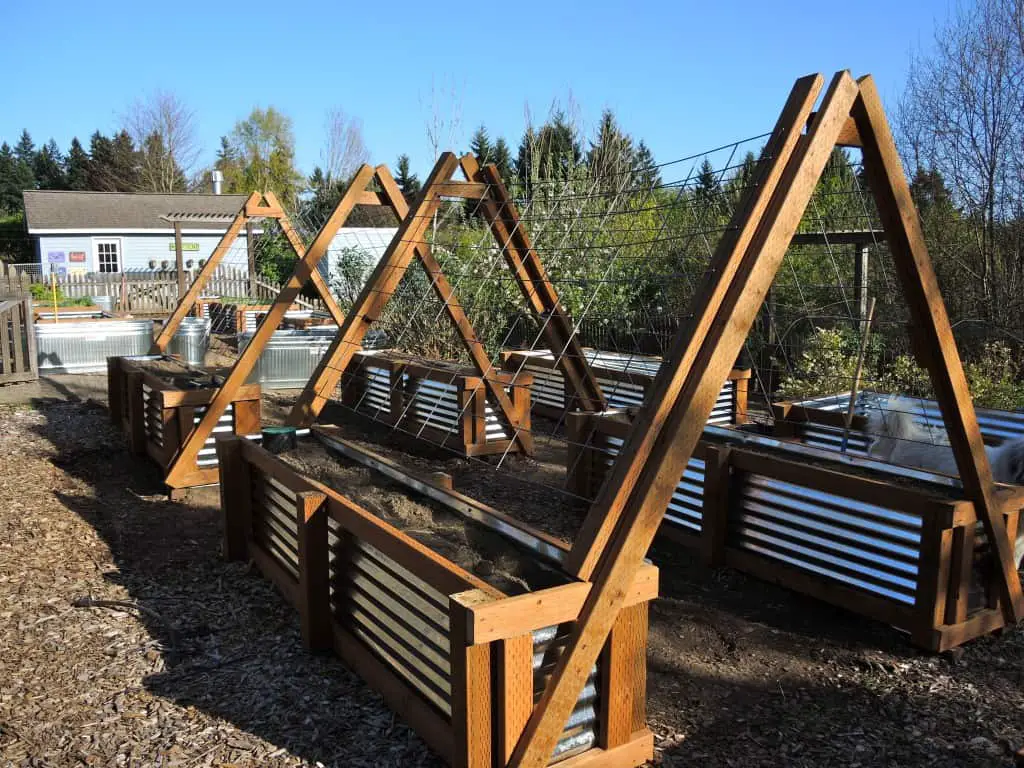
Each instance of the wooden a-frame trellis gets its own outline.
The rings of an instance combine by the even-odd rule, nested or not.
[[[317,267],[334,235],[356,204],[389,206],[401,222],[399,228],[348,315],[339,324],[339,331],[288,417],[290,425],[308,425],[316,418],[372,324],[380,315],[414,257],[420,261],[486,388],[499,416],[525,453],[532,453],[533,440],[529,429],[520,428],[518,415],[470,321],[442,269],[423,238],[433,215],[445,197],[476,199],[529,306],[539,318],[545,340],[560,359],[562,370],[580,408],[597,412],[604,407],[603,396],[574,333],[574,329],[519,220],[519,214],[494,165],[481,168],[470,154],[459,159],[449,152],[440,157],[411,209],[386,166],[362,166],[332,215],[294,267],[294,271],[181,450],[166,480],[171,487],[188,472],[238,387],[246,381],[278,323],[306,280],[317,273]],[[456,183],[450,179],[459,166],[468,180]],[[374,180],[381,192],[369,189]]]
[[[277,219],[298,260],[305,254],[305,248],[291,224],[285,212],[273,192],[261,193],[255,192],[250,195],[234,217],[228,228],[188,289],[180,298],[175,308],[152,345],[152,354],[163,354],[183,320],[191,311],[206,285],[227,253],[244,229],[255,220],[264,218]],[[309,276],[315,288],[335,322],[340,324],[344,320],[344,315],[319,273],[315,272]]]
[[[509,766],[544,767],[622,607],[627,589],[655,536],[679,477],[693,454],[721,384],[747,336],[834,146],[861,146],[870,190],[874,196],[914,326],[914,350],[929,372],[950,438],[965,493],[978,509],[998,568],[999,603],[1007,624],[1016,621],[1024,608],[1020,583],[972,401],[916,211],[875,84],[869,75],[855,82],[847,71],[835,74],[818,111],[811,113],[825,80],[819,74],[800,79],[794,87],[764,152],[757,176],[714,255],[686,324],[680,329],[631,432],[590,511],[572,549],[569,566],[575,575],[593,584],[543,696],[527,720]]]

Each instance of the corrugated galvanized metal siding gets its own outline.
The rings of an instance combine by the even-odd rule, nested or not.
[[[660,367],[661,359],[648,356],[633,355],[597,350],[585,350],[585,354],[594,371],[609,408],[638,408],[642,405],[647,389]],[[521,370],[534,376],[534,383],[531,389],[531,402],[563,411],[566,406],[565,383],[560,369],[530,363],[532,359],[554,362],[554,353],[543,351],[523,352],[527,360]],[[719,394],[708,423],[715,424],[731,424],[734,420],[733,405],[734,381],[727,380]],[[600,375],[609,370],[636,376],[636,381],[625,381]]]
[[[275,331],[262,353],[248,381],[260,383],[264,388],[303,388],[313,374],[333,340],[333,332],[325,330],[293,331]],[[248,331],[239,336],[239,350],[244,350],[251,341],[254,331]]]
[[[143,355],[149,351],[153,337],[153,320],[134,320],[128,321],[73,322],[41,323],[35,324],[39,373],[96,373],[106,371],[106,357]]]
[[[731,488],[728,546],[736,548],[912,606],[915,600],[923,520],[920,515],[889,509],[761,475],[740,473]],[[664,524],[695,534],[700,534],[703,508],[704,462],[695,458],[690,461],[668,507]],[[606,447],[594,456],[598,472],[609,470],[624,441],[605,435]],[[746,435],[745,442],[757,444],[760,436]]]
[[[553,754],[551,764],[559,762],[596,746],[599,729],[599,682],[598,667],[594,666]],[[569,627],[553,626],[533,631],[533,662],[534,702],[539,701],[569,637]]]
[[[448,597],[440,592],[373,546],[341,531],[340,527],[333,519],[329,521],[329,539],[332,611],[343,626],[370,649],[426,700],[447,716],[451,716],[451,681]]]
[[[1024,413],[976,408],[980,431],[987,442],[999,442],[1024,437]],[[916,407],[914,422],[927,429],[944,433],[945,429],[940,410],[936,401],[913,398]],[[849,404],[850,393],[846,392],[797,402],[800,406],[822,410],[845,413]],[[807,424],[805,428],[808,443],[819,444],[823,447],[838,448],[837,434],[841,435],[841,430],[815,424]],[[854,411],[860,415],[867,415],[869,409],[887,408],[891,396],[861,393]],[[867,439],[860,432],[852,431],[848,453],[866,452]]]
[[[160,401],[149,385],[143,383],[144,424],[147,438],[161,448],[165,448],[165,437],[163,433],[163,413],[160,407]],[[216,435],[224,433],[233,433],[235,425],[234,418],[234,404],[229,404],[200,450],[197,457],[197,465],[202,468],[216,466],[218,462],[216,451]],[[207,408],[206,406],[197,406],[193,414],[193,424],[198,425]],[[245,436],[252,438],[257,436]]]

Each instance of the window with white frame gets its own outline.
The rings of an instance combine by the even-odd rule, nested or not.
[[[120,266],[121,261],[120,256],[120,240],[99,240],[95,243],[98,271],[101,273],[116,273],[121,271]]]

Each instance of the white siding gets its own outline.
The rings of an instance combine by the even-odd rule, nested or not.
[[[172,270],[175,263],[174,239],[173,234],[156,233],[152,234],[119,234],[115,232],[109,235],[94,234],[72,235],[39,235],[38,253],[43,272],[50,272],[50,253],[63,253],[63,260],[54,263],[74,270],[83,268],[90,273],[98,271],[96,241],[115,239],[121,241],[121,270],[148,270],[150,260],[155,261],[157,270],[165,260]],[[193,270],[198,267],[198,260],[209,258],[221,238],[221,233],[205,234],[191,234],[186,231],[182,236],[183,243],[198,243],[198,251],[184,251],[184,260],[194,260]],[[225,256],[221,265],[247,269],[247,259],[245,237],[236,240]],[[86,263],[69,262],[70,252],[85,252]]]
[[[358,292],[384,253],[397,232],[397,227],[346,227],[339,230],[329,245],[326,256],[320,263],[320,270],[335,294],[348,295]],[[343,278],[338,265],[346,250],[353,252],[358,256],[363,265],[361,277],[356,281],[347,281],[351,283],[358,282],[358,284],[340,284]]]

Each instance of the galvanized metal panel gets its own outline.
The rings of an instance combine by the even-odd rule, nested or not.
[[[37,342],[37,357],[40,374],[83,373],[97,373],[106,371],[107,357],[143,355],[149,351],[153,338],[153,320],[126,320],[117,321],[37,323],[35,327]]]

